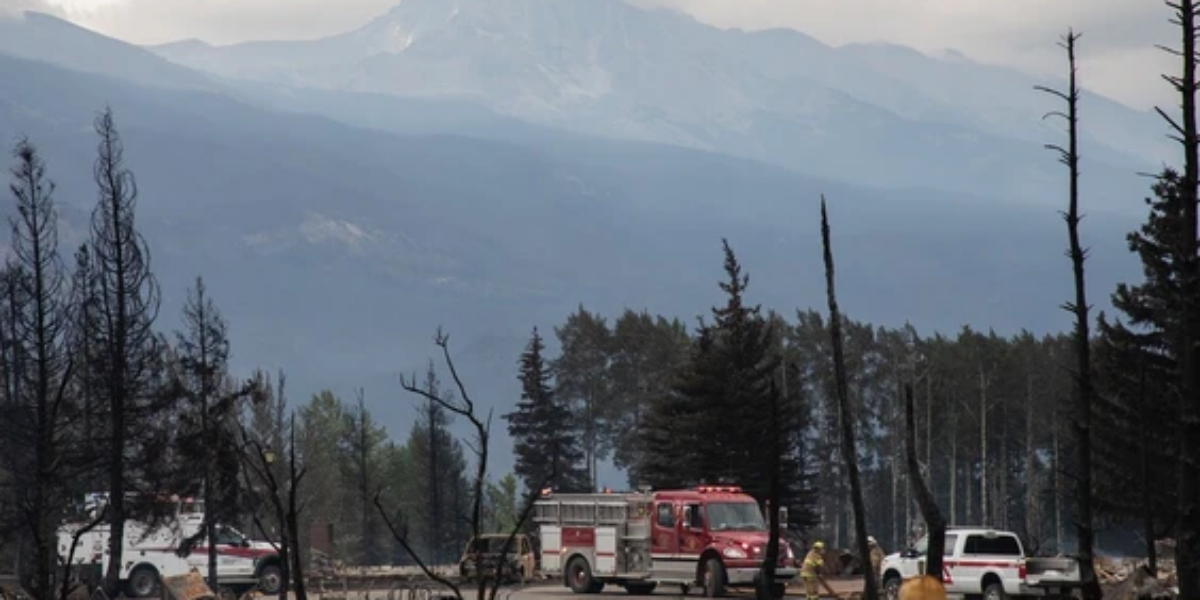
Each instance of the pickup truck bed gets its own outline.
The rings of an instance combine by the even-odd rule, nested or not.
[[[1076,560],[1064,558],[1027,558],[1026,563],[1026,583],[1031,586],[1074,587],[1079,585],[1080,579],[1079,565]]]

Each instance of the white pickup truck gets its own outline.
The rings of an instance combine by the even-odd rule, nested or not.
[[[1016,533],[976,527],[949,527],[946,532],[942,576],[948,595],[995,600],[1016,597],[1069,597],[1072,590],[1081,584],[1078,561],[1068,558],[1032,558],[1025,555],[1022,543]],[[915,547],[887,556],[881,564],[881,580],[888,600],[897,600],[900,586],[903,580],[923,573],[926,561],[927,537],[922,537]]]

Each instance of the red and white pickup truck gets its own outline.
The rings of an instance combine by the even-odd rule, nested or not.
[[[977,527],[950,527],[946,531],[942,578],[948,594],[986,600],[1000,600],[1013,597],[1070,597],[1071,590],[1081,585],[1078,561],[1068,558],[1034,558],[1026,556],[1021,541],[1015,533]],[[901,582],[925,572],[927,537],[922,537],[915,547],[886,557],[881,565],[881,580],[888,600],[896,600]]]

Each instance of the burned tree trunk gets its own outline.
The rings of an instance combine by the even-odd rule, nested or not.
[[[781,458],[784,450],[781,438],[785,433],[780,431],[783,420],[781,405],[782,399],[772,378],[768,391],[769,397],[770,439],[771,451],[768,457],[768,498],[766,504],[769,515],[769,530],[768,543],[757,586],[757,598],[764,600],[783,597],[785,591],[781,585],[776,585],[775,573],[779,557],[780,524],[781,490],[782,484],[781,480],[782,470]]]
[[[0,421],[9,445],[3,453],[6,475],[21,493],[16,495],[16,517],[33,542],[32,578],[24,581],[38,598],[53,598],[57,561],[55,532],[58,516],[66,506],[67,482],[77,474],[78,461],[73,460],[71,414],[77,412],[69,393],[74,361],[69,345],[73,314],[65,286],[67,277],[58,250],[58,220],[53,195],[56,185],[45,176],[45,165],[34,145],[21,139],[14,150],[16,164],[11,171],[13,179],[9,187],[15,198],[18,217],[10,218],[12,259],[7,267],[13,287],[8,310],[15,317],[4,335],[8,358],[0,368],[11,373],[14,393],[0,415]]]
[[[1181,76],[1163,76],[1181,96],[1182,126],[1160,109],[1155,109],[1167,122],[1183,147],[1184,165],[1183,181],[1178,185],[1181,204],[1178,249],[1178,277],[1181,309],[1175,331],[1168,332],[1175,348],[1180,386],[1180,420],[1178,502],[1176,563],[1181,598],[1200,598],[1200,379],[1198,355],[1200,340],[1200,275],[1200,258],[1198,254],[1197,189],[1200,184],[1200,172],[1196,109],[1197,76],[1196,21],[1197,6],[1193,0],[1166,1],[1175,13],[1172,23],[1179,26],[1182,39],[1180,50],[1167,50],[1183,59]]]
[[[448,336],[439,328],[435,336],[435,343],[441,351],[444,362],[459,393],[457,400],[449,399],[417,385],[417,378],[400,376],[400,388],[467,420],[475,431],[475,443],[469,446],[476,456],[476,470],[473,482],[471,512],[469,519],[472,541],[481,535],[484,521],[483,502],[486,492],[491,416],[482,418],[476,414],[476,406],[451,357]],[[492,585],[488,587],[488,577],[481,575],[477,577],[476,600],[495,600],[504,575],[503,571],[513,542],[531,516],[537,497],[556,475],[553,466],[548,476],[531,490],[524,507],[508,537],[496,562],[496,571],[491,579]],[[427,561],[413,548],[403,527],[392,517],[384,506],[381,491],[374,494],[374,504],[384,523],[397,542],[428,578],[449,589],[457,600],[464,600],[463,588],[457,583],[434,571]],[[472,543],[473,559],[481,568],[485,563],[483,556],[485,549],[481,545]]]
[[[1077,109],[1079,97],[1076,76],[1075,43],[1079,35],[1069,30],[1062,44],[1067,53],[1069,72],[1068,89],[1066,93],[1043,87],[1037,88],[1064,100],[1067,113],[1056,112],[1050,114],[1064,117],[1067,122],[1069,140],[1067,149],[1057,145],[1046,145],[1058,153],[1061,161],[1068,167],[1070,176],[1069,205],[1064,217],[1067,225],[1075,294],[1074,301],[1063,306],[1075,316],[1075,338],[1076,370],[1074,377],[1074,407],[1072,420],[1075,446],[1075,485],[1077,549],[1084,600],[1099,600],[1103,595],[1094,568],[1093,550],[1095,543],[1092,510],[1092,435],[1091,429],[1093,388],[1091,370],[1088,306],[1086,296],[1084,265],[1086,254],[1080,243],[1078,227],[1081,218],[1078,211],[1078,118]]]
[[[95,120],[95,130],[100,139],[94,175],[100,198],[92,213],[91,244],[97,272],[98,317],[90,334],[101,348],[101,393],[105,399],[108,423],[107,468],[110,539],[104,589],[111,598],[119,593],[120,573],[123,565],[125,524],[132,508],[125,498],[135,474],[153,469],[156,463],[148,457],[136,455],[162,452],[153,440],[148,440],[150,417],[155,411],[150,401],[151,378],[161,359],[161,347],[153,329],[160,303],[160,288],[149,267],[150,255],[148,246],[135,225],[135,213],[138,190],[133,173],[124,166],[123,146],[110,109]]]
[[[917,457],[915,434],[915,423],[912,384],[905,384],[905,446],[908,475],[918,502],[919,507],[926,524],[928,539],[926,562],[926,574],[941,580],[945,540],[946,522],[933,494],[927,484]]]
[[[830,326],[839,412],[842,437],[842,456],[848,472],[856,541],[859,557],[863,565],[871,565],[865,518],[865,510],[859,472],[854,416],[848,396],[848,382],[843,349],[841,322],[834,285],[834,268],[829,227],[825,200],[822,195],[821,208],[821,227],[828,303],[830,312]],[[878,600],[877,574],[869,569],[865,569],[864,600]]]

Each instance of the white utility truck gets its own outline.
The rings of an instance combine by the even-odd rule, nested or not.
[[[120,576],[126,596],[137,598],[158,596],[160,578],[186,574],[194,568],[207,576],[208,548],[203,540],[186,556],[180,557],[177,552],[184,540],[199,532],[203,519],[203,501],[171,497],[169,515],[156,527],[148,527],[146,523],[130,519],[125,523],[123,561]],[[218,525],[216,541],[218,558],[217,573],[219,585],[241,590],[257,587],[266,594],[277,593],[282,585],[282,563],[274,547],[268,542],[253,542],[232,527]],[[64,565],[70,556],[74,576],[82,581],[99,583],[108,565],[110,529],[107,523],[102,523],[80,535],[71,556],[71,546],[77,532],[95,520],[106,503],[105,494],[87,494],[82,517],[63,524],[58,531],[58,553]]]
[[[1079,562],[1069,558],[1035,558],[1026,556],[1021,541],[1015,533],[980,527],[949,527],[946,532],[942,576],[948,595],[987,600],[998,600],[1015,597],[1069,598],[1072,590],[1080,585]],[[885,557],[880,569],[880,577],[888,600],[897,600],[901,581],[924,573],[929,538],[923,536],[914,547]]]

